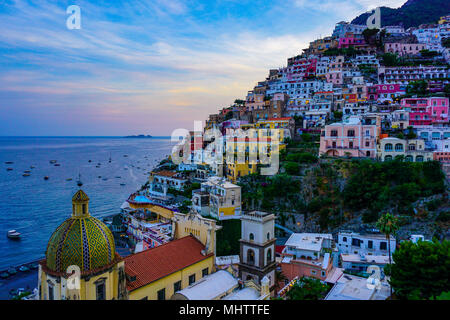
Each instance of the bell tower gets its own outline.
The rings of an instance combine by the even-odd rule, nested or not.
[[[274,234],[275,228],[275,214],[257,211],[244,213],[241,218],[240,260],[239,269],[239,277],[244,281],[253,280],[260,285],[265,276],[269,281],[269,287],[271,291],[275,284],[275,270],[276,266],[275,257],[275,238]]]
[[[84,191],[80,189],[75,194],[72,199],[73,208],[72,216],[75,217],[85,217],[89,216],[89,198]]]

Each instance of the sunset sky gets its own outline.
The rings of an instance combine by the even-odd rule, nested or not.
[[[298,54],[314,39],[331,34],[336,22],[350,20],[360,14],[379,5],[400,7],[407,0],[280,0],[268,1],[252,0],[187,1],[175,0],[133,1],[22,1],[0,0],[0,116],[2,120],[0,135],[19,136],[37,135],[76,136],[115,136],[135,134],[170,135],[175,128],[193,130],[193,120],[205,120],[209,114],[229,105],[237,98],[244,98],[257,82],[265,79],[269,69],[284,66],[288,57]],[[73,4],[81,7],[81,30],[69,30],[66,26],[66,8]]]

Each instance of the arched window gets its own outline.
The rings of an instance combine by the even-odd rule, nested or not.
[[[254,265],[255,261],[254,251],[252,249],[248,249],[247,254],[247,264],[250,265]]]
[[[391,161],[392,160],[392,156],[388,155],[386,156],[385,157],[385,161]]]
[[[393,145],[390,143],[389,143],[385,145],[385,151],[392,151],[393,149]]]
[[[405,161],[409,162],[413,162],[413,156],[409,155],[405,157]]]
[[[267,252],[267,264],[269,264],[272,260],[272,252],[270,248],[269,248]]]
[[[270,232],[268,232],[267,235],[267,240],[270,240]]]
[[[254,240],[254,235],[255,234],[251,233],[249,235],[249,240],[252,241]]]
[[[403,152],[403,145],[398,143],[398,144],[395,145],[395,151],[401,152],[402,150]]]
[[[424,157],[422,156],[417,156],[416,158],[416,162],[423,162],[424,161]]]

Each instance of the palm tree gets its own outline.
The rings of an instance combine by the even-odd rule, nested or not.
[[[390,237],[391,235],[395,235],[396,232],[399,228],[398,222],[398,218],[393,215],[389,213],[385,213],[387,214],[381,216],[376,225],[376,226],[380,231],[382,233],[386,235],[386,237],[388,244],[389,265],[391,265],[391,256]],[[390,294],[392,298],[392,286],[390,286]]]

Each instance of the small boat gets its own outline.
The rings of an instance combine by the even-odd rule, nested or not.
[[[44,180],[49,180],[49,178],[50,177],[46,176],[45,175]]]
[[[23,176],[26,177],[30,176],[30,174],[28,173],[24,173]]]
[[[72,181],[74,179],[70,178],[67,178],[66,181]]]
[[[10,268],[6,271],[11,275],[15,275],[17,272],[17,270],[13,267]]]
[[[104,178],[101,180],[106,181],[108,180],[108,178]]]
[[[34,166],[30,166],[30,169],[34,169],[36,167]]]
[[[59,166],[61,165],[57,163],[55,164],[53,165],[55,166]]]
[[[25,170],[24,173],[31,173],[31,171],[29,170]]]
[[[122,176],[117,176],[114,178],[120,179],[121,177]]]
[[[5,162],[5,164],[13,164],[13,162],[12,161],[9,161]]]
[[[50,160],[50,162],[49,160],[50,164],[54,164],[57,163],[57,160]]]
[[[29,268],[25,266],[21,266],[19,269],[19,271],[24,272],[26,272],[30,270]]]
[[[123,186],[127,185],[124,183],[119,184],[122,186]]]
[[[9,273],[5,272],[4,272],[0,274],[0,278],[5,279],[9,277]]]
[[[98,166],[102,165],[100,164],[102,163],[97,163]]]
[[[20,239],[21,234],[15,230],[11,230],[7,232],[7,237],[11,239]]]
[[[124,155],[124,157],[128,157],[128,155]]]
[[[88,160],[89,163],[93,162],[91,161],[93,160]]]
[[[12,171],[14,169],[12,168],[7,168],[7,171]]]
[[[103,177],[102,176],[98,176],[99,179]]]
[[[96,168],[100,168],[100,165],[97,165]]]

